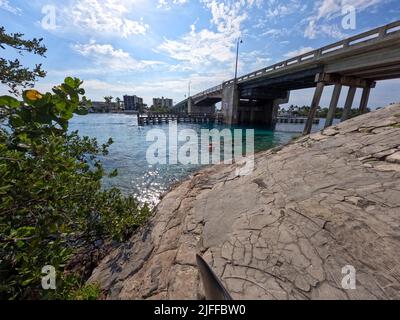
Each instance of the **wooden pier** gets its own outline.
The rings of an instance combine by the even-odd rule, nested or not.
[[[150,113],[146,114],[138,114],[138,124],[139,126],[160,124],[167,123],[174,121],[178,123],[206,123],[223,124],[223,116],[220,114],[211,115],[205,114],[187,114],[183,113],[179,114],[167,114]],[[306,123],[307,119],[306,117],[298,117],[278,116],[275,123],[298,124],[302,124]],[[319,118],[313,118],[313,124],[319,124],[320,120]]]
[[[221,124],[223,123],[223,119],[222,115],[218,114],[214,115],[202,114],[183,114],[185,113],[179,114],[158,114],[153,113],[149,114],[138,114],[138,124],[139,126],[160,124],[167,123],[174,121],[178,123],[208,123]]]
[[[278,116],[277,119],[276,123],[280,123],[295,124],[302,124],[306,123],[307,119],[306,117],[292,117],[282,116]],[[319,118],[314,118],[313,120],[313,124],[319,124],[320,120]]]

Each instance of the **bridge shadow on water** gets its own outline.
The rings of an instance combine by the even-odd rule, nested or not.
[[[275,131],[262,125],[235,125],[229,126],[225,125],[205,124],[200,125],[201,128],[210,129],[208,130],[214,129],[221,130],[226,129],[230,129],[233,135],[233,130],[238,129],[244,130],[243,133],[243,143],[245,143],[246,132],[244,131],[247,129],[254,129],[254,148],[255,152],[266,150],[277,146],[278,145],[286,144],[295,137],[301,136],[304,128],[304,124],[284,123],[276,123]],[[325,119],[321,118],[318,124],[314,124],[312,127],[312,132],[317,132],[323,129],[325,124]],[[334,125],[339,123],[341,121],[338,119],[334,119],[333,122]]]

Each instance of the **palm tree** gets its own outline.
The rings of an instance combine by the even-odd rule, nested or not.
[[[116,99],[117,107],[117,109],[120,110],[121,108],[121,104],[120,106],[121,102],[121,100],[118,96]]]
[[[111,108],[111,105],[113,97],[111,96],[105,96],[104,99],[106,103],[107,107],[107,108],[106,112],[110,112]]]

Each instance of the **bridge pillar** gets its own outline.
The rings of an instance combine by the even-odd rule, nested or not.
[[[279,106],[282,104],[288,103],[290,98],[290,91],[288,91],[286,92],[286,96],[287,97],[283,98],[274,99],[273,102],[272,114],[270,115],[272,116],[271,121],[271,128],[274,129],[275,129],[276,124],[279,110]]]
[[[256,121],[259,123],[268,128],[272,129],[273,127],[273,116],[274,104],[274,100],[266,100],[262,101],[262,111],[263,109],[261,121]]]
[[[188,114],[190,115],[192,113],[193,101],[191,97],[189,97],[187,101],[189,102],[187,102],[188,104]]]
[[[335,84],[334,89],[331,100],[330,104],[329,109],[324,127],[326,128],[332,125],[339,99],[342,88],[342,84]]]
[[[305,135],[310,134],[314,117],[322,96],[323,90],[325,86],[325,82],[318,82],[310,108],[309,114],[303,131],[303,135]]]
[[[371,89],[371,87],[364,87],[363,90],[361,99],[359,109],[360,114],[361,114],[365,113],[368,103],[370,93]]]
[[[341,116],[341,121],[344,121],[348,119],[351,107],[352,107],[356,91],[356,89],[358,88],[350,86],[349,88],[345,104],[343,111],[342,118]]]
[[[197,105],[193,103],[192,104],[190,110],[190,112],[188,111],[189,114],[204,115],[204,114],[209,115],[214,115],[215,113],[215,104],[205,105]]]
[[[237,124],[239,121],[238,106],[239,108],[239,98],[237,84],[233,84],[228,86],[224,86],[222,92],[222,105],[224,117],[224,120],[225,124],[232,125]]]
[[[250,113],[250,123],[254,123],[255,121],[255,112],[254,108],[251,108]]]

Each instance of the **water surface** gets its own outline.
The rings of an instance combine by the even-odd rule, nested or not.
[[[152,165],[147,162],[146,157],[147,148],[154,142],[146,142],[146,133],[152,129],[162,129],[168,136],[168,124],[147,125],[143,127],[137,126],[137,119],[136,115],[114,114],[89,114],[85,116],[77,116],[72,119],[70,125],[70,130],[78,130],[81,135],[98,138],[99,143],[104,143],[111,137],[114,141],[109,150],[109,155],[101,158],[106,170],[118,169],[118,176],[112,179],[104,179],[105,186],[117,186],[126,194],[131,194],[135,196],[141,201],[145,201],[155,205],[158,201],[160,195],[166,191],[175,183],[187,177],[202,166],[200,165],[184,165],[180,164]],[[274,132],[260,128],[255,128],[255,151],[265,150],[286,143],[301,132],[303,125],[279,124]],[[224,129],[224,126],[201,124],[179,123],[178,130],[187,129],[194,129],[197,133],[202,128],[212,129],[210,128]],[[314,128],[314,131],[323,126],[323,120],[319,126]]]

